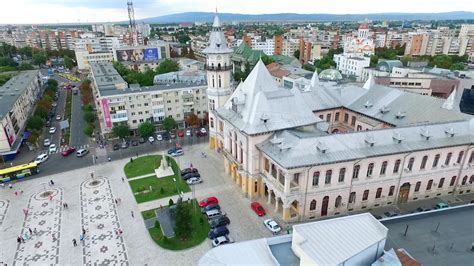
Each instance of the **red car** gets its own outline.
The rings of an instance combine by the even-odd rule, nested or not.
[[[179,131],[178,133],[178,137],[183,138],[185,134],[184,133],[183,131]]]
[[[265,209],[259,204],[261,203],[256,202],[252,202],[251,205],[252,210],[259,216],[264,216],[266,214]]]
[[[66,157],[71,154],[75,152],[77,150],[73,147],[69,147],[69,148],[61,153],[62,155],[62,156]]]
[[[203,200],[199,202],[199,207],[202,208],[203,208],[209,205],[214,204],[218,204],[218,199],[215,197],[209,197],[205,199],[203,199]]]

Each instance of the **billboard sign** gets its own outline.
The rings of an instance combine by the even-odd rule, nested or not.
[[[144,48],[146,49],[138,48],[132,49],[134,48],[130,49],[126,49],[116,50],[116,54],[118,62],[139,62],[156,60],[160,59],[160,56],[158,48]]]
[[[112,123],[109,110],[108,100],[106,99],[101,99],[101,103],[102,109],[104,114],[105,124],[108,129],[112,128]]]

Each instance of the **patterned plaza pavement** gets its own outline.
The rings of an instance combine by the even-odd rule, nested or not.
[[[103,176],[98,178],[90,179],[83,182],[81,186],[81,221],[86,234],[83,243],[84,264],[89,265],[102,265],[113,264],[128,265],[128,260],[125,246],[123,238],[120,232],[124,230],[120,227],[117,213],[115,199],[112,195],[112,193],[108,179]]]
[[[9,207],[9,200],[0,200],[0,226],[2,225]]]
[[[19,244],[17,240],[17,250],[13,265],[40,264],[46,264],[50,265],[59,263],[59,247],[61,223],[62,201],[62,188],[49,188],[46,190],[33,194],[30,198],[26,209],[23,209],[24,217],[24,222],[18,237],[21,239]]]

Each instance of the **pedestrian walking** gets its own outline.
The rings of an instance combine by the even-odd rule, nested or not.
[[[137,151],[136,156],[138,159],[138,153]]]
[[[121,236],[123,232],[119,227],[118,232],[120,237]]]
[[[33,234],[33,230],[30,228],[28,228],[28,229],[30,233],[31,236]]]
[[[17,242],[19,245],[22,241],[21,237],[19,235],[17,238]]]
[[[82,227],[82,232],[84,236],[86,233],[86,229],[85,231],[84,227]]]
[[[55,184],[53,180],[50,180],[50,185],[53,186],[55,185],[53,184]]]
[[[134,212],[132,210],[131,213],[132,218],[134,218]]]
[[[124,182],[124,177],[121,178],[122,182]]]
[[[37,229],[35,227],[33,231],[36,236],[37,234]]]
[[[53,197],[52,195],[49,195],[49,200],[52,201]]]
[[[27,232],[24,233],[24,238],[25,240],[29,240],[29,236]]]
[[[23,243],[25,243],[25,240],[23,236],[20,236],[22,244]]]
[[[13,188],[12,184],[9,184],[9,188],[12,189],[13,189]]]
[[[73,239],[72,242],[74,247],[77,247],[77,243],[76,239]]]
[[[118,206],[118,201],[119,200],[115,199],[115,202]]]
[[[14,192],[15,196],[18,196],[18,192],[16,191]]]

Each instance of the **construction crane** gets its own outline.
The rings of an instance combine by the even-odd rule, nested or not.
[[[132,46],[137,46],[138,44],[138,36],[137,32],[135,19],[134,14],[133,2],[130,0],[131,1],[127,1],[128,12],[129,20],[129,44]]]

